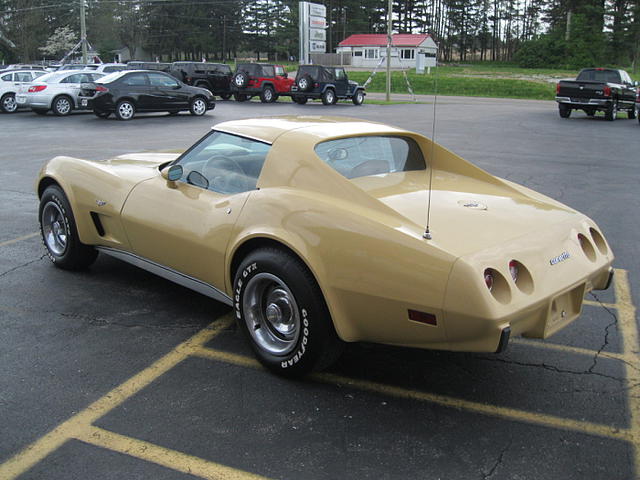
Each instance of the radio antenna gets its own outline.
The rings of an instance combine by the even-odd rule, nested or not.
[[[437,108],[438,79],[437,52],[436,54],[436,62],[434,80],[434,91],[433,112],[431,145],[431,149],[429,165],[429,179],[427,203],[427,209],[426,228],[422,238],[428,240],[432,240],[432,235],[430,231],[430,220],[431,200],[432,192],[433,170],[433,161],[435,153],[436,118]]]

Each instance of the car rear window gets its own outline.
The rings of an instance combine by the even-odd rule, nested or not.
[[[322,160],[346,178],[350,179],[365,176],[426,169],[426,164],[422,153],[416,142],[412,139],[407,137],[385,136],[359,136],[327,141],[317,144],[314,151]]]
[[[580,73],[577,78],[578,81],[594,81],[606,83],[620,83],[620,76],[618,71],[612,70],[597,70],[585,70]]]

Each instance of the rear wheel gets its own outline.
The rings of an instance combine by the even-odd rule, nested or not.
[[[635,119],[636,117],[636,113],[635,108],[631,108],[631,109],[627,111],[628,117],[630,119]]]
[[[306,104],[308,100],[307,97],[303,96],[295,96],[293,97],[292,97],[294,102],[298,104],[302,105]]]
[[[343,343],[337,335],[321,292],[313,276],[301,261],[289,253],[273,248],[263,248],[250,253],[241,263],[235,275],[234,284],[236,317],[256,356],[265,367],[283,376],[293,377],[324,368],[336,361],[342,351]]]
[[[247,96],[246,94],[234,93],[233,95],[235,100],[239,102],[243,102],[247,100]]]
[[[201,97],[197,97],[191,101],[189,108],[191,114],[195,116],[201,116],[205,114],[207,110],[207,105],[205,100]]]
[[[559,106],[559,114],[561,118],[569,118],[572,109],[565,104],[560,103]]]
[[[221,94],[220,97],[224,100],[229,100],[231,98],[232,94],[228,93],[226,94]]]
[[[134,117],[135,113],[135,107],[131,101],[127,100],[123,100],[118,103],[116,107],[115,114],[118,120],[126,121],[130,120]]]
[[[263,89],[260,94],[260,99],[262,103],[273,103],[275,100],[275,93],[273,87],[272,87],[268,85],[263,88]]]
[[[618,107],[617,102],[613,101],[605,113],[605,119],[609,121],[614,121],[617,117],[617,113]]]
[[[71,99],[67,96],[59,96],[54,99],[52,105],[52,110],[56,116],[65,116],[70,114],[73,109],[73,103]]]
[[[14,93],[8,93],[3,95],[0,101],[0,110],[5,113],[13,113],[17,110],[18,106],[16,102]]]
[[[80,243],[73,213],[69,203],[62,189],[56,185],[51,185],[44,191],[40,202],[39,213],[41,236],[49,258],[59,268],[70,270],[76,270],[86,268],[94,262],[98,253],[93,247]]]
[[[324,105],[332,105],[336,103],[337,99],[334,90],[330,88],[328,88],[323,92],[322,97],[322,101]]]
[[[99,118],[103,118],[105,119],[109,117],[110,116],[110,112],[108,112],[97,110],[93,110],[93,113]]]

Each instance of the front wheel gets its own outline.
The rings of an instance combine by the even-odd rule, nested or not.
[[[628,117],[630,119],[635,119],[636,117],[636,113],[635,108],[632,108],[627,111]]]
[[[260,99],[262,103],[273,103],[275,100],[275,94],[274,89],[270,86],[265,86],[261,92],[260,95]]]
[[[69,97],[65,96],[60,96],[55,98],[52,105],[52,110],[56,116],[65,116],[70,114],[73,109],[73,102]]]
[[[365,96],[363,91],[361,90],[357,90],[352,98],[353,105],[354,104],[360,106],[364,101]]]
[[[247,94],[235,93],[233,95],[235,100],[239,102],[243,102],[247,100]]]
[[[300,105],[303,105],[307,103],[308,99],[306,96],[296,96],[292,97],[294,102]]]
[[[200,97],[197,97],[191,101],[189,108],[191,114],[195,116],[201,116],[205,114],[207,110],[207,105],[204,99]]]
[[[126,121],[130,120],[134,117],[135,113],[135,107],[131,101],[127,100],[124,100],[117,103],[115,114],[118,120]]]
[[[40,201],[39,214],[41,236],[49,258],[59,268],[70,270],[76,270],[86,268],[94,262],[99,253],[92,247],[81,243],[79,239],[72,209],[62,189],[56,185],[51,185],[45,189]]]
[[[559,116],[562,118],[569,118],[572,109],[565,104],[560,103],[559,106]]]
[[[235,275],[234,284],[234,305],[236,318],[258,359],[265,367],[283,376],[293,377],[325,368],[337,360],[342,350],[343,342],[338,338],[321,292],[313,276],[301,261],[287,252],[273,248],[263,248],[250,253],[241,263]]]
[[[6,93],[0,100],[0,110],[5,113],[14,113],[18,108],[15,98],[15,94],[11,93]]]

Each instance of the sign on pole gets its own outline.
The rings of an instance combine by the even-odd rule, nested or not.
[[[306,64],[310,63],[309,53],[326,53],[326,8],[324,5],[307,2],[299,2],[299,32],[300,36],[299,43],[300,47],[299,64]]]

